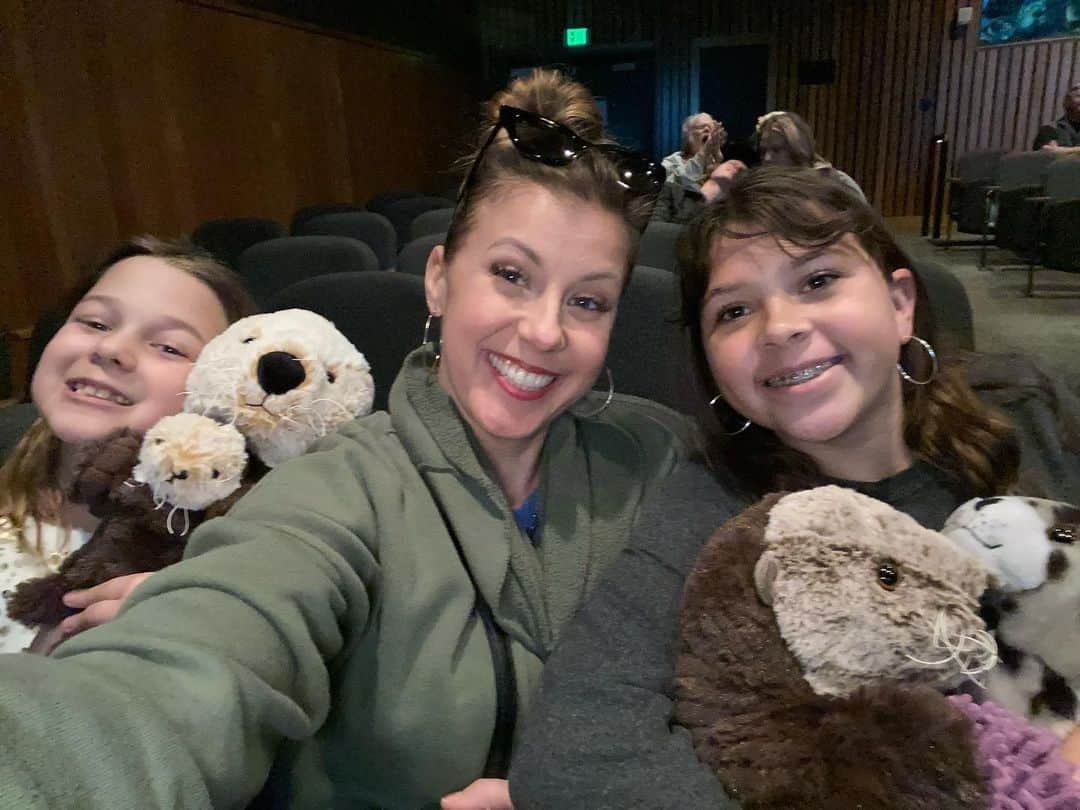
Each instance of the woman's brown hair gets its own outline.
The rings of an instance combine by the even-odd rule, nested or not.
[[[648,222],[656,195],[633,195],[620,186],[615,166],[597,150],[587,150],[579,158],[564,166],[553,167],[521,156],[502,132],[486,150],[480,151],[498,120],[500,107],[504,105],[519,108],[565,125],[581,137],[595,143],[612,143],[604,134],[601,115],[590,90],[556,70],[536,69],[530,75],[516,79],[486,104],[483,123],[478,132],[474,151],[460,163],[464,169],[479,161],[470,186],[458,204],[458,210],[450,226],[445,245],[445,255],[450,260],[475,222],[475,208],[481,201],[498,195],[521,182],[535,183],[554,193],[568,194],[597,205],[619,217],[624,224],[627,237],[627,268],[631,267],[636,257],[641,231]]]
[[[27,517],[32,517],[51,522],[58,520],[64,502],[55,475],[59,454],[60,443],[44,419],[39,417],[31,426],[0,469],[0,515],[10,520],[20,537]],[[211,290],[223,308],[228,324],[255,313],[257,309],[239,276],[204,251],[185,241],[167,241],[148,236],[141,236],[121,243],[107,257],[92,268],[70,294],[64,297],[60,306],[66,316],[112,266],[126,259],[141,256],[158,258],[198,280]]]
[[[721,404],[722,413],[706,404],[718,392],[705,354],[700,314],[711,273],[711,248],[717,239],[738,239],[770,235],[784,248],[816,250],[833,245],[850,233],[889,281],[895,269],[910,268],[916,279],[915,333],[936,348],[941,368],[928,385],[904,385],[904,439],[915,455],[952,476],[963,498],[1004,493],[1018,476],[1019,444],[1009,421],[979,400],[958,370],[960,358],[945,341],[939,340],[924,288],[913,266],[872,209],[842,184],[811,169],[764,167],[739,174],[725,199],[709,206],[684,232],[679,246],[682,298],[682,321],[687,330],[698,398],[703,407],[699,417],[710,462],[720,462],[751,495],[812,486],[825,479],[811,458],[782,444],[772,432],[754,424],[736,436],[726,436],[741,426],[744,419]],[[914,340],[901,351],[901,362],[917,380],[931,375],[929,359]]]
[[[755,135],[760,150],[767,139],[774,138],[782,141],[793,165],[797,167],[815,167],[826,162],[817,153],[813,133],[808,123],[796,113],[780,111],[775,111],[762,116],[758,121]]]

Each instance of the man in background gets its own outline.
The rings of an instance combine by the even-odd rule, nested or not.
[[[1080,82],[1074,82],[1067,92],[1063,100],[1064,116],[1051,125],[1041,127],[1033,145],[1034,150],[1042,149],[1060,154],[1080,154]]]

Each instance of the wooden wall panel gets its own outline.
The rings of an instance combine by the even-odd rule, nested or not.
[[[615,45],[623,36],[655,43],[657,76],[655,144],[662,154],[678,148],[680,122],[691,111],[690,76],[694,39],[759,33],[769,37],[776,57],[776,107],[800,112],[814,128],[822,154],[853,176],[886,216],[921,214],[929,142],[935,133],[947,132],[955,153],[977,148],[1028,148],[1040,125],[1061,116],[1060,101],[1068,82],[1080,79],[1080,38],[982,48],[977,46],[977,19],[957,41],[949,36],[958,5],[980,5],[972,0],[689,0],[661,5],[649,0],[591,0],[583,5],[567,0],[482,0],[478,6],[485,17],[483,45],[492,85],[502,80],[506,54],[513,54],[514,67],[530,63],[520,58],[527,53],[536,63],[555,62],[566,52],[558,46],[568,5],[574,9],[573,23],[592,26],[595,45]],[[799,86],[797,71],[799,60],[836,59],[836,82],[829,86]],[[499,25],[505,17],[514,20],[513,28]],[[531,14],[546,24],[528,25]]]
[[[100,0],[76,4],[63,0],[10,0],[0,5],[0,149],[0,297],[0,329],[25,329],[88,264],[122,238],[145,231],[168,237],[188,232],[199,222],[216,217],[263,216],[286,222],[298,206],[319,202],[364,199],[389,187],[440,190],[451,184],[440,171],[446,167],[476,109],[475,95],[466,78],[417,55],[226,6],[173,0]]]

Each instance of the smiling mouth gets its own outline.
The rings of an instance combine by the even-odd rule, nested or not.
[[[67,386],[70,392],[127,407],[134,404],[130,398],[116,390],[90,381],[76,379],[67,382]]]
[[[837,356],[816,364],[787,373],[767,378],[763,383],[765,387],[774,388],[780,388],[796,386],[805,383],[818,377],[832,367],[842,362],[843,356]]]
[[[557,375],[530,371],[502,356],[489,352],[488,360],[493,369],[508,382],[517,388],[529,392],[538,392],[548,387],[557,379]]]

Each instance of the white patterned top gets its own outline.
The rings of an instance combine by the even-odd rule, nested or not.
[[[7,612],[6,597],[23,581],[55,573],[68,555],[82,546],[89,540],[91,533],[80,529],[68,529],[49,523],[40,523],[41,554],[28,550],[20,550],[18,542],[18,532],[10,518],[0,516],[0,592],[6,598],[0,601],[0,652],[20,652],[26,649],[37,634],[37,629],[28,627],[8,617]],[[39,524],[29,517],[23,530],[26,537],[35,539]]]

